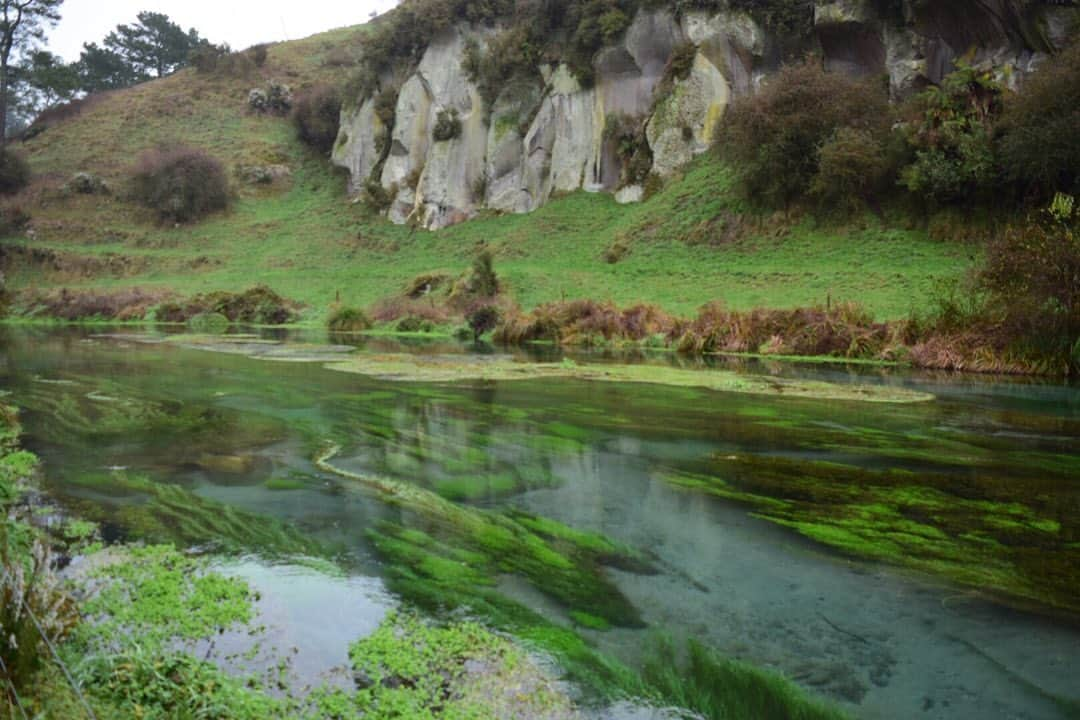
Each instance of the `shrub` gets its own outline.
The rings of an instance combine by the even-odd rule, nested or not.
[[[249,49],[249,53],[253,62],[256,67],[260,68],[264,66],[268,58],[268,48],[266,44],[258,44]]]
[[[1059,194],[1050,209],[1025,224],[1010,229],[988,245],[984,265],[978,275],[979,285],[989,294],[1000,315],[1000,327],[1015,349],[1033,356],[1053,359],[1058,368],[1080,371],[1080,363],[1071,355],[1080,338],[1080,214],[1072,196]]]
[[[29,184],[31,173],[30,166],[22,155],[12,150],[8,146],[0,147],[0,195],[10,195],[18,193]]]
[[[808,34],[813,27],[814,9],[815,3],[811,0],[731,0],[730,5],[731,9],[745,11],[766,28],[777,34],[785,36],[799,36]]]
[[[107,195],[111,192],[107,183],[100,177],[91,173],[83,172],[78,172],[72,176],[70,180],[65,184],[64,189],[69,192],[79,194],[96,195],[94,194]]]
[[[214,45],[207,42],[198,46],[189,53],[189,63],[200,73],[207,74],[217,71],[231,51],[228,45]]]
[[[473,339],[478,342],[484,334],[495,329],[500,319],[500,313],[497,307],[489,303],[482,303],[470,309],[466,316],[466,320],[473,334]]]
[[[2,205],[0,208],[0,237],[10,236],[25,230],[31,221],[31,217],[22,205]]]
[[[894,169],[887,154],[883,152],[881,140],[866,130],[843,127],[819,148],[818,169],[810,188],[810,193],[824,207],[853,212],[859,209],[863,201],[873,202],[878,191],[882,190]]]
[[[198,296],[192,299],[191,305],[204,308],[206,312],[218,313],[226,317],[229,321],[271,325],[278,325],[288,323],[296,318],[295,305],[284,298],[265,285],[257,285],[240,293],[216,292]]]
[[[461,122],[457,108],[452,108],[448,110],[440,110],[437,114],[436,124],[433,130],[433,137],[436,142],[447,141],[451,140],[460,136],[462,128]]]
[[[388,87],[380,91],[375,99],[374,108],[374,113],[387,128],[393,127],[395,121],[398,92],[397,88]]]
[[[338,89],[328,85],[319,85],[299,96],[295,103],[292,114],[292,119],[300,140],[320,152],[326,154],[332,150],[338,134],[342,101]]]
[[[337,332],[360,332],[369,329],[372,325],[371,320],[364,311],[356,308],[346,307],[335,309],[328,318],[327,323],[328,329]]]
[[[390,189],[384,188],[379,180],[372,178],[365,181],[361,193],[361,201],[370,209],[377,212],[383,212],[389,209],[397,193],[397,188]]]
[[[229,202],[229,190],[226,172],[221,162],[204,151],[184,146],[163,147],[143,153],[138,160],[131,177],[132,194],[137,201],[156,211],[163,220],[185,222],[199,219],[212,212],[225,209]]]
[[[478,254],[474,260],[469,285],[469,292],[477,297],[492,298],[499,292],[499,282],[493,267],[493,258],[490,251],[484,250]]]
[[[435,324],[430,320],[422,316],[410,314],[400,319],[395,326],[395,331],[403,333],[431,333],[435,328]]]
[[[605,141],[612,144],[616,155],[620,161],[620,185],[643,183],[651,170],[653,157],[646,138],[643,120],[623,113],[609,113],[605,119],[603,135]]]
[[[40,666],[47,650],[38,628],[38,623],[51,642],[59,643],[79,624],[78,606],[64,591],[60,580],[52,570],[51,557],[47,547],[38,541],[34,543],[25,557],[10,542],[7,517],[4,517],[0,532],[0,603],[0,653],[4,660],[8,678],[19,688],[25,687],[28,680]]]
[[[756,95],[739,100],[734,104],[718,138],[719,149],[738,169],[744,194],[754,203],[767,207],[785,207],[807,194],[819,170],[819,150],[843,128],[862,131],[884,148],[889,130],[889,106],[884,88],[867,81],[826,72],[818,65],[808,61],[785,67]]]
[[[939,87],[931,87],[916,97],[910,105],[911,116],[906,127],[906,139],[915,154],[915,160],[901,173],[901,183],[920,198],[933,203],[945,203],[971,200],[982,190],[994,184],[997,175],[991,140],[991,125],[1001,110],[1002,89],[989,73],[979,71],[960,63],[958,70],[947,76]]]
[[[195,332],[211,334],[220,334],[227,331],[229,324],[229,319],[221,313],[213,312],[203,312],[195,315],[188,320],[188,326]]]
[[[1025,84],[1021,93],[1006,98],[1003,114],[996,128],[998,154],[1006,177],[1037,197],[1048,199],[1057,191],[1080,193],[1080,119],[1080,41],[1075,43],[1046,62]]]

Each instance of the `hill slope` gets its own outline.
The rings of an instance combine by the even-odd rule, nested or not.
[[[246,67],[232,74],[200,74],[192,70],[93,100],[76,116],[58,122],[22,145],[36,174],[32,187],[13,200],[32,215],[29,234],[1,240],[11,289],[154,287],[185,294],[264,283],[308,306],[303,318],[318,322],[334,300],[361,306],[400,292],[412,277],[430,271],[463,272],[482,243],[494,251],[496,269],[523,308],[562,298],[610,299],[620,304],[648,301],[683,315],[717,298],[734,308],[787,307],[824,303],[826,299],[859,301],[881,319],[902,317],[915,307],[939,279],[959,275],[969,263],[970,248],[930,241],[924,231],[900,229],[873,217],[842,229],[749,218],[731,193],[729,173],[714,159],[703,156],[644,204],[618,206],[610,196],[578,192],[559,198],[530,215],[492,215],[433,233],[395,225],[348,201],[345,178],[299,143],[287,119],[251,114],[246,105],[248,90],[276,78],[299,91],[318,82],[344,82],[365,34],[364,25],[272,46],[264,68]],[[231,210],[189,227],[161,226],[150,213],[123,199],[126,171],[141,151],[174,140],[207,149],[234,170],[251,165],[288,165],[292,175],[269,186],[247,186],[237,178],[238,197]],[[100,174],[118,191],[108,198],[65,194],[60,188],[78,170]],[[622,259],[610,264],[604,252],[615,245]]]

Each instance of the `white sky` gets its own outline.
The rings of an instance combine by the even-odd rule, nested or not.
[[[47,36],[47,48],[69,61],[77,60],[84,42],[98,42],[119,23],[134,23],[137,13],[145,10],[165,13],[186,30],[193,27],[204,37],[215,43],[227,43],[235,49],[243,49],[258,43],[302,38],[325,30],[366,22],[371,11],[385,12],[397,4],[394,0],[66,0],[61,8],[61,21]]]

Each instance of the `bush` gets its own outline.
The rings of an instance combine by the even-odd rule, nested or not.
[[[878,192],[884,188],[894,169],[887,154],[883,153],[881,140],[866,130],[845,127],[838,130],[819,150],[818,169],[810,188],[810,193],[823,207],[835,209],[845,212],[854,212],[860,209],[862,202],[874,202]]]
[[[229,321],[269,325],[278,325],[290,322],[296,318],[295,305],[284,298],[265,285],[258,285],[239,293],[232,293],[220,291],[198,296],[191,301],[191,306],[203,308],[205,312],[217,313],[226,317]]]
[[[474,260],[469,285],[470,293],[479,297],[490,298],[495,296],[499,289],[499,282],[493,267],[493,257],[489,251],[485,250],[478,254]]]
[[[0,148],[0,195],[10,195],[18,193],[29,184],[31,173],[29,164],[22,155],[5,146]]]
[[[418,315],[409,315],[400,319],[395,326],[395,331],[403,333],[431,333],[435,328],[435,324],[430,320]]]
[[[215,45],[208,43],[203,43],[189,53],[189,63],[200,73],[207,74],[217,71],[231,51],[228,45]]]
[[[338,134],[342,101],[338,89],[328,85],[319,85],[299,96],[295,103],[292,113],[292,119],[300,140],[321,153],[327,154],[332,150]]]
[[[1044,64],[1026,83],[1021,93],[1006,98],[1003,114],[996,128],[998,154],[1006,178],[1039,198],[1049,200],[1057,190],[1080,194],[1080,73],[1080,42],[1074,42],[1071,46]]]
[[[473,339],[478,342],[483,335],[495,329],[500,319],[500,313],[497,307],[488,303],[484,303],[476,306],[469,311],[466,316],[466,320],[473,334]]]
[[[754,203],[771,208],[786,207],[808,193],[819,170],[819,150],[843,128],[864,132],[868,142],[879,143],[882,154],[888,139],[890,111],[885,90],[871,82],[825,72],[818,64],[809,61],[799,64],[786,66],[756,95],[741,99],[734,104],[718,138],[719,149],[738,169],[744,194]]]
[[[1071,355],[1080,338],[1080,214],[1072,196],[1059,194],[1050,209],[1023,225],[1012,228],[988,245],[984,265],[978,275],[978,283],[988,294],[1000,317],[999,327],[1014,348],[1029,355],[1051,359],[1059,370],[1080,371],[1080,363]]]
[[[462,128],[461,122],[457,108],[452,108],[448,110],[440,110],[437,114],[436,124],[433,130],[433,137],[436,142],[448,141],[460,136]]]
[[[111,192],[108,184],[100,177],[91,173],[83,172],[79,172],[74,174],[64,187],[66,191],[76,194],[98,195],[107,195]]]
[[[268,58],[268,47],[264,44],[258,44],[249,49],[249,53],[253,62],[256,67],[260,68],[264,66]]]
[[[371,320],[364,311],[356,308],[346,307],[336,309],[328,318],[327,325],[329,330],[337,332],[360,332],[369,329],[372,325]]]
[[[7,676],[18,688],[25,688],[30,678],[40,666],[48,651],[38,630],[38,623],[52,642],[59,643],[78,625],[79,617],[77,605],[63,590],[61,581],[52,570],[51,557],[47,547],[39,542],[34,543],[24,557],[11,541],[5,507],[5,515],[0,526],[0,596],[0,652],[6,666]]]
[[[229,324],[229,319],[221,313],[213,312],[203,312],[197,314],[188,320],[188,326],[195,332],[211,334],[220,334],[227,331]]]
[[[0,237],[10,236],[21,232],[25,230],[31,221],[31,217],[21,205],[4,205],[0,207]]]
[[[174,146],[148,151],[141,155],[132,173],[131,183],[133,196],[138,202],[156,211],[162,219],[181,223],[199,219],[212,212],[225,209],[230,200],[227,176],[222,163],[204,151],[184,146]]]
[[[991,140],[991,125],[1001,111],[1002,89],[989,73],[979,71],[960,63],[958,70],[946,77],[940,87],[930,87],[913,100],[910,107],[912,115],[906,126],[907,143],[915,153],[915,160],[901,173],[901,183],[912,192],[926,201],[937,204],[972,200],[983,190],[994,185],[997,175]]]

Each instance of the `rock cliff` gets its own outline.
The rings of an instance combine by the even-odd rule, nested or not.
[[[640,128],[651,164],[644,171],[667,177],[708,147],[731,99],[751,92],[793,51],[817,50],[831,70],[887,78],[892,96],[899,99],[943,78],[960,57],[977,66],[994,68],[1004,82],[1014,87],[1065,39],[1080,10],[1064,4],[1026,0],[837,0],[814,2],[813,33],[802,39],[775,37],[745,12],[727,9],[716,12],[639,10],[619,42],[601,49],[593,58],[594,79],[586,88],[564,64],[538,66],[536,76],[507,83],[489,106],[462,67],[469,42],[483,50],[495,30],[460,24],[436,37],[398,90],[392,128],[377,114],[375,96],[358,98],[342,112],[340,133],[332,155],[335,163],[348,169],[354,193],[378,183],[389,195],[388,217],[435,230],[467,219],[483,208],[519,213],[533,211],[556,193],[580,189],[615,192],[620,202],[641,199],[642,167],[628,173],[628,150],[612,130],[616,120]]]

